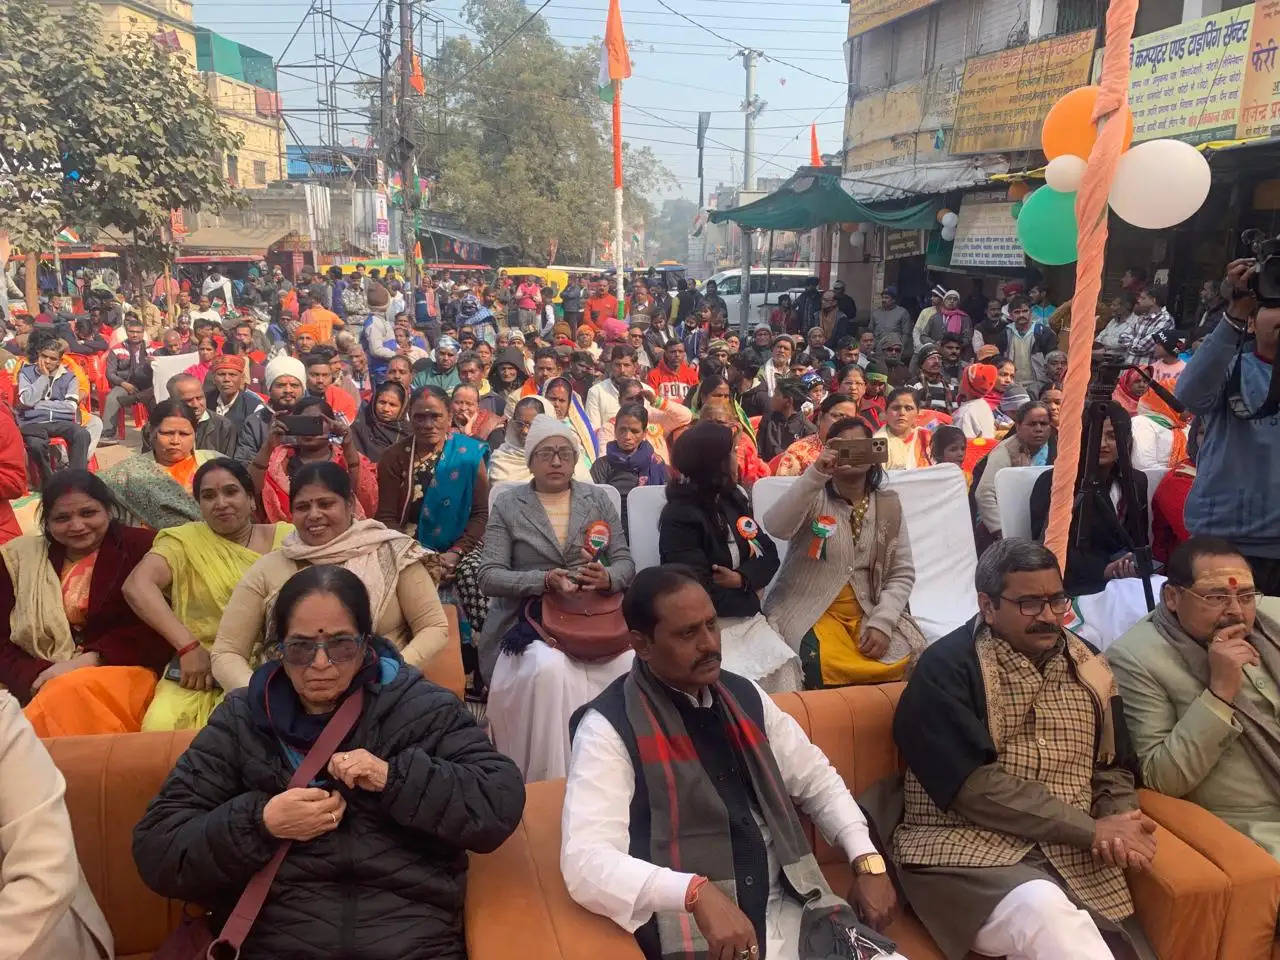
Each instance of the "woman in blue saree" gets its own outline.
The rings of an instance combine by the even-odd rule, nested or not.
[[[414,392],[409,407],[411,431],[409,438],[387,448],[378,463],[378,508],[375,518],[389,527],[407,533],[436,555],[431,567],[444,602],[460,601],[472,627],[482,626],[487,603],[476,586],[475,575],[488,514],[489,488],[487,470],[490,453],[488,444],[451,430],[448,397],[442,389],[425,385]]]

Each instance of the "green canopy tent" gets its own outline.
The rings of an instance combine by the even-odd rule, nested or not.
[[[721,211],[709,211],[710,223],[733,222],[745,231],[761,229],[769,231],[769,249],[766,256],[765,289],[769,286],[774,230],[803,231],[833,223],[872,222],[896,229],[931,229],[937,226],[937,213],[942,204],[940,199],[930,199],[904,205],[902,201],[891,201],[868,206],[855,199],[843,188],[839,174],[809,167],[794,175],[773,192],[749,204]],[[742,310],[740,325],[744,335],[749,325],[750,297],[748,293],[741,298]],[[742,283],[744,292],[749,289],[749,267],[744,263]]]
[[[838,175],[806,171],[794,175],[772,193],[744,206],[709,213],[710,223],[733,222],[743,229],[802,231],[837,222],[872,222],[896,229],[926,229],[936,227],[936,215],[941,206],[941,200],[931,199],[903,206],[900,202],[889,202],[872,207],[859,202],[843,189]]]

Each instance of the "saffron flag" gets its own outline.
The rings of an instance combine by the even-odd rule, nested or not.
[[[810,163],[811,166],[823,166],[823,162],[819,150],[816,123],[811,124]]]
[[[598,83],[600,96],[603,101],[609,103],[613,101],[613,81],[630,77],[632,72],[631,64],[624,33],[619,0],[610,0],[604,38],[601,45]]]
[[[420,95],[425,94],[425,80],[419,56],[414,52],[411,61],[411,73],[409,81],[410,87]]]

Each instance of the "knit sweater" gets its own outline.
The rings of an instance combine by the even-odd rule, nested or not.
[[[897,532],[897,546],[887,561],[885,579],[874,594],[869,569],[878,534],[877,499],[898,497],[890,490],[873,494],[857,543],[851,535],[851,504],[832,492],[825,475],[811,465],[762,517],[765,530],[774,537],[790,540],[788,551],[763,608],[770,623],[794,649],[848,583],[864,613],[862,629],[876,628],[891,638],[890,648],[880,662],[896,662],[912,653],[906,639],[896,628],[907,607],[916,576],[905,521]],[[809,555],[812,521],[823,514],[837,518],[838,530],[827,539],[825,558],[814,560]]]
[[[1223,396],[1240,337],[1226,322],[1219,324],[1198,349],[1178,379],[1174,394],[1192,412],[1203,418],[1205,433],[1197,459],[1197,475],[1185,508],[1186,527],[1193,534],[1211,534],[1228,539],[1247,556],[1280,558],[1280,498],[1275,496],[1275,478],[1280,475],[1280,434],[1275,417],[1249,421],[1237,420],[1228,409]],[[1241,393],[1252,411],[1259,408],[1267,394],[1272,368],[1247,347],[1242,359]]]

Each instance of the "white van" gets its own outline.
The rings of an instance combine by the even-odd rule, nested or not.
[[[766,267],[752,267],[750,277],[750,298],[751,312],[748,326],[753,326],[758,320],[767,320],[769,314],[777,303],[779,294],[787,293],[796,287],[804,288],[804,281],[815,273],[804,268],[778,267],[769,268],[766,287]],[[740,324],[741,268],[718,271],[707,279],[716,281],[718,293],[726,303],[729,329],[737,329]],[[706,288],[704,283],[701,288],[704,293]]]

